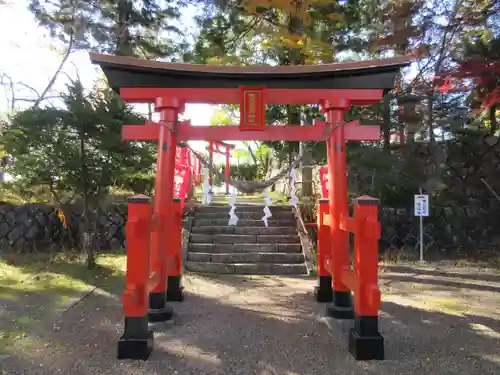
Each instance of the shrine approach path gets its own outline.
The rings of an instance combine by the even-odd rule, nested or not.
[[[35,338],[29,348],[20,349],[0,363],[0,374],[141,375],[205,375],[249,375],[414,374],[500,374],[500,327],[498,310],[500,282],[498,274],[458,271],[454,274],[434,269],[402,267],[385,271],[381,283],[384,299],[381,315],[381,331],[386,340],[386,362],[355,362],[346,350],[346,333],[331,320],[323,318],[324,305],[313,302],[311,292],[316,280],[305,277],[209,277],[190,275],[185,277],[186,301],[173,304],[177,315],[173,321],[157,328],[155,349],[149,361],[117,361],[116,356],[116,342],[123,329],[123,316],[120,299],[117,295],[99,288],[61,316],[57,323]]]

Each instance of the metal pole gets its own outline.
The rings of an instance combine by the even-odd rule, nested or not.
[[[423,217],[424,216],[420,215],[419,220],[419,224],[420,228],[419,232],[420,238],[419,242],[420,244],[420,261],[421,263],[424,262],[424,232],[423,221]],[[422,195],[422,189],[420,189],[420,195]]]
[[[420,262],[424,262],[423,253],[424,249],[423,242],[423,216],[420,216]]]

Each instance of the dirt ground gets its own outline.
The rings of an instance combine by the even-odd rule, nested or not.
[[[380,323],[386,346],[386,361],[355,362],[346,351],[346,333],[334,321],[323,317],[324,305],[313,302],[312,290],[316,280],[308,278],[274,277],[206,277],[191,275],[185,277],[186,301],[173,304],[176,312],[175,320],[157,328],[154,354],[149,361],[117,361],[116,356],[116,342],[121,333],[123,321],[120,300],[115,291],[98,288],[48,326],[29,337],[29,346],[24,339],[15,343],[0,363],[1,374],[143,375],[164,374],[184,375],[191,374],[237,375],[242,374],[270,375],[357,374],[447,374],[451,375],[500,374],[500,273],[467,268],[400,266],[386,267],[381,280],[383,299]]]

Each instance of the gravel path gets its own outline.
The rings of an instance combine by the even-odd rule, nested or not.
[[[154,354],[148,362],[116,361],[116,341],[122,330],[121,306],[118,298],[99,289],[63,315],[59,322],[44,335],[33,337],[29,348],[16,348],[15,354],[0,363],[2,374],[57,374],[184,375],[191,374],[244,375],[383,374],[447,374],[451,375],[500,374],[500,277],[487,274],[442,274],[435,269],[419,270],[400,268],[389,269],[384,274],[382,285],[384,300],[381,317],[381,330],[386,340],[387,361],[378,362],[355,362],[346,351],[345,335],[340,326],[322,316],[324,307],[313,302],[311,291],[316,281],[302,278],[268,277],[213,277],[189,276],[184,279],[188,294],[185,302],[174,306],[178,315],[157,334]]]

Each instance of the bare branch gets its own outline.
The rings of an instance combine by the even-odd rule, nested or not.
[[[75,40],[75,25],[76,27],[75,15],[77,4],[79,2],[74,2],[72,12],[73,10],[71,22],[72,22],[72,27],[71,31],[67,49],[64,55],[62,60],[48,84],[40,96],[38,100],[34,103],[33,107],[36,108],[38,107],[43,99],[49,92],[55,83],[57,78],[61,72],[65,64],[73,51]]]
[[[51,95],[49,96],[45,96],[45,97],[40,99],[26,98],[16,98],[16,102],[20,101],[21,102],[35,102],[48,100],[53,99],[58,99],[62,98],[62,95]]]
[[[39,107],[40,104],[44,98],[48,93],[54,84],[57,78],[73,50],[74,36],[72,33],[70,36],[70,40],[68,45],[67,50],[62,60],[51,79],[46,87],[36,102],[34,103],[33,107],[35,108]]]
[[[14,83],[11,77],[5,73],[2,73],[0,76],[1,79],[0,82],[1,85],[5,85],[9,87],[10,95],[10,99],[7,100],[10,101],[10,106],[12,111],[15,107],[15,99],[16,101],[15,94],[15,88]],[[7,83],[4,83],[4,79],[8,81]],[[7,88],[5,92],[7,96]]]
[[[17,82],[16,85],[19,85],[24,87],[32,91],[36,94],[37,98],[40,98],[41,96],[38,90],[37,90],[31,86],[22,82]]]
[[[230,40],[225,43],[229,44],[232,44],[233,46],[246,35],[258,25],[258,24],[263,21],[259,18],[253,17],[245,26],[245,27],[244,31]]]

